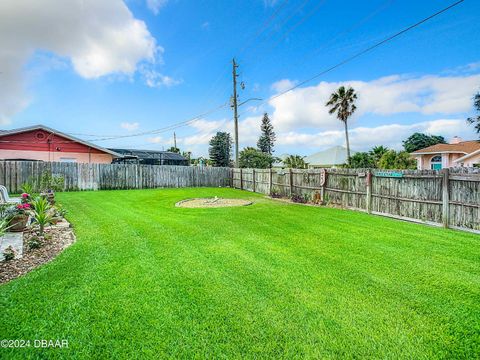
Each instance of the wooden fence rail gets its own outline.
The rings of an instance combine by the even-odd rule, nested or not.
[[[281,170],[273,169],[233,169],[232,182],[233,187],[270,195],[275,194],[287,197],[294,195],[304,196],[310,200],[317,198],[323,203],[364,211],[374,214],[415,221],[480,232],[480,169],[462,169],[452,168],[439,171],[429,170],[414,170],[386,171],[363,169],[310,169],[306,170],[292,169]]]
[[[232,169],[225,168],[200,167],[157,165],[116,164],[92,164],[49,162],[17,161],[0,161],[0,184],[5,185],[10,193],[19,193],[23,184],[28,181],[38,182],[41,176],[46,172],[64,177],[66,191],[112,189],[136,189],[166,187],[208,187],[231,186]]]

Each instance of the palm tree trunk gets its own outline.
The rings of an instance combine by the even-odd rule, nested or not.
[[[351,158],[350,149],[349,138],[348,129],[347,120],[344,121],[345,133],[346,142],[347,154],[347,162],[349,165],[350,161],[350,156]]]

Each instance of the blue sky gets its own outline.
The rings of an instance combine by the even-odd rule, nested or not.
[[[464,121],[471,111],[471,96],[480,89],[480,1],[469,0],[387,44],[295,90],[273,100],[268,98],[448,5],[454,1],[391,1],[277,0],[219,1],[145,0],[65,1],[55,0],[18,2],[7,0],[0,3],[0,40],[5,45],[0,51],[0,89],[4,96],[0,103],[0,119],[5,129],[41,123],[95,142],[102,146],[162,149],[172,145],[173,130],[139,136],[131,136],[185,121],[228,102],[231,95],[231,60],[234,55],[239,65],[239,81],[245,82],[245,90],[239,91],[240,101],[253,97],[262,98],[264,102],[251,102],[241,108],[240,136],[241,146],[256,145],[262,112],[270,113],[278,136],[276,154],[291,153],[306,155],[344,142],[341,123],[327,114],[324,105],[329,93],[340,85],[352,85],[359,93],[358,112],[351,121],[352,149],[360,150],[382,144],[396,148],[401,147],[401,140],[416,130],[471,139],[477,137]],[[207,154],[208,142],[215,131],[232,131],[232,110],[228,106],[175,130],[180,148],[201,156]],[[126,136],[108,140],[101,140],[112,136]]]

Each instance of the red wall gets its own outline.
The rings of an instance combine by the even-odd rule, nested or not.
[[[55,134],[42,130],[34,130],[26,132],[4,136],[0,136],[0,149],[11,150],[45,151],[58,152],[65,152],[101,154],[105,152],[92,148],[85,145]]]

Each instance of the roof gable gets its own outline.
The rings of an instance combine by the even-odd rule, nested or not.
[[[50,134],[55,134],[55,136],[63,138],[68,141],[72,141],[86,146],[99,151],[110,154],[116,157],[122,157],[122,155],[115,152],[111,150],[107,149],[85,140],[80,139],[65,133],[61,132],[49,127],[42,125],[36,125],[32,126],[8,130],[0,131],[0,138],[19,134],[31,132],[36,130],[39,131],[44,131]]]
[[[478,150],[480,150],[480,141],[473,140],[471,141],[467,141],[461,142],[454,144],[438,144],[434,145],[412,152],[412,154],[420,154],[443,153],[455,153],[468,154]]]
[[[347,149],[342,146],[335,146],[328,149],[316,153],[306,157],[305,162],[311,165],[340,165],[346,163],[347,159]],[[353,154],[356,152],[352,151],[350,152]]]

